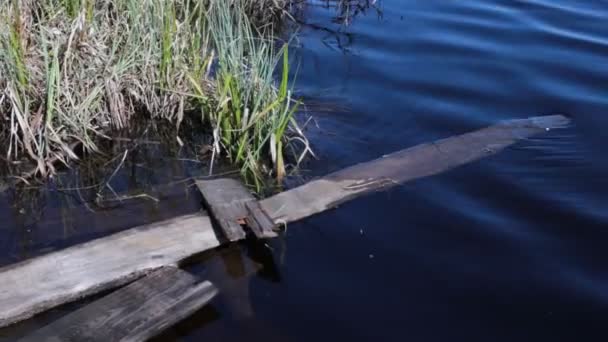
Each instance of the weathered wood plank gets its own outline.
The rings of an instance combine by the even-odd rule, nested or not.
[[[257,200],[244,203],[248,214],[246,220],[247,224],[258,238],[272,238],[277,236],[277,233],[273,230],[276,226],[272,220],[262,208]]]
[[[238,180],[227,178],[221,178],[212,180],[200,180],[196,181],[197,186],[202,194],[207,207],[224,232],[228,240],[235,241],[245,238],[246,234],[241,225],[247,223],[255,235],[259,238],[267,238],[276,237],[277,235],[273,230],[274,224],[262,210],[254,196]]]
[[[199,213],[140,227],[0,269],[0,327],[28,318],[37,313],[100,291],[124,284],[158,267],[175,264],[187,257],[218,246],[220,243],[215,235],[209,218]],[[259,202],[262,213],[267,213],[274,224],[295,221],[332,208],[341,203],[369,192],[390,187],[411,180],[436,174],[478,159],[494,154],[519,140],[568,124],[568,119],[560,115],[508,121],[473,132],[410,148],[367,163],[356,165]],[[251,194],[238,183],[240,190],[225,180],[217,180],[215,197],[235,205],[220,209],[219,214],[238,219],[229,221],[239,224],[238,220],[261,216],[250,213],[245,204],[252,200]],[[208,181],[197,183],[203,192]],[[222,190],[221,184],[226,184],[232,193]],[[244,232],[231,237],[235,239],[244,238]],[[242,198],[234,202],[229,202],[238,197]]]
[[[145,341],[189,316],[206,304],[217,294],[217,288],[207,281],[200,282],[192,275],[175,267],[164,267],[132,283],[127,286],[73,312],[25,337],[19,341],[26,342],[43,341],[64,342],[97,341],[101,342],[114,341],[127,341],[132,342]]]
[[[196,181],[196,184],[203,196],[205,204],[208,209],[217,222],[229,241],[237,241],[245,238],[246,234],[239,221],[244,221],[247,213],[244,203],[254,199],[251,193],[237,180],[228,178],[221,178],[212,180]]]
[[[350,167],[261,201],[260,205],[276,224],[291,222],[331,209],[344,202],[372,191],[389,188],[408,181],[437,174],[478,159],[492,155],[522,139],[530,137],[554,128],[561,128],[569,123],[569,118],[559,115],[505,121],[477,131],[409,148],[372,161]]]
[[[135,228],[106,237],[9,266],[0,269],[0,327],[28,318],[38,313],[59,305],[108,289],[125,284],[161,266],[173,265],[192,255],[218,246],[219,242],[213,230],[209,217],[201,213],[178,217],[173,219]]]

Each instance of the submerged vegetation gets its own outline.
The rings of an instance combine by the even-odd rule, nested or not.
[[[6,158],[11,161],[27,159],[34,162],[35,173],[43,176],[54,175],[57,161],[66,165],[87,153],[96,153],[101,140],[108,139],[113,129],[127,128],[135,115],[144,115],[155,120],[169,120],[179,128],[186,116],[198,116],[204,121],[213,137],[212,158],[223,156],[242,168],[242,174],[259,188],[263,178],[271,174],[279,180],[285,175],[287,150],[297,163],[309,149],[307,141],[293,117],[298,103],[292,99],[288,76],[290,67],[287,45],[275,46],[272,22],[283,15],[287,0],[11,0],[0,3],[0,133],[7,142]],[[274,78],[278,66],[281,72],[278,82]],[[182,144],[179,134],[174,138]]]

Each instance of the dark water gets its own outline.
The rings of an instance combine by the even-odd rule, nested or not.
[[[209,306],[158,339],[162,341],[239,340],[307,341],[312,340],[484,341],[605,341],[608,316],[608,164],[605,151],[608,135],[608,1],[495,1],[386,0],[365,6],[342,9],[335,2],[311,1],[296,15],[302,23],[293,53],[300,63],[296,89],[306,98],[317,125],[308,131],[319,159],[309,162],[306,175],[312,177],[415,144],[480,128],[503,119],[564,112],[572,118],[573,126],[523,142],[494,157],[440,175],[351,202],[338,209],[289,226],[285,235],[265,245],[243,244],[203,255],[190,269],[223,285],[224,293]],[[2,201],[4,264],[44,250],[99,235],[103,229],[76,228],[68,237],[44,230],[44,216],[34,226],[37,239],[28,239],[27,226],[5,218],[19,217],[9,196]],[[137,204],[145,208],[125,214],[126,220],[153,220],[197,209],[196,194],[185,203],[178,195],[167,195],[167,204]],[[177,182],[193,172],[184,161],[173,158],[173,163],[158,163],[134,174],[153,183]],[[6,336],[21,334],[70,310],[70,306],[10,330]],[[138,188],[127,183],[129,173],[120,172],[123,189]],[[132,222],[124,222],[111,229],[127,228]],[[106,219],[93,215],[91,225]],[[169,194],[177,194],[185,188],[179,185]]]

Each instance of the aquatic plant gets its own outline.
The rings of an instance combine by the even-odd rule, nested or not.
[[[271,32],[256,33],[247,17],[239,14],[246,11],[236,11],[215,3],[216,8],[211,10],[208,23],[217,54],[217,68],[214,92],[215,103],[206,117],[214,128],[214,136],[222,138],[216,140],[215,151],[226,150],[233,162],[244,166],[244,175],[249,175],[258,188],[265,170],[259,168],[265,165],[257,162],[269,154],[276,176],[280,179],[285,175],[284,145],[288,127],[293,129],[302,136],[293,117],[298,104],[292,100],[288,82],[289,66],[287,44],[277,51],[273,47],[274,40]],[[281,62],[281,75],[279,87],[274,86],[273,77],[274,71]],[[199,88],[198,95],[203,93]],[[306,141],[301,139],[306,147]]]
[[[188,113],[200,113],[214,135],[214,158],[223,155],[242,168],[242,173],[260,187],[262,178],[271,173],[280,180],[285,173],[285,145],[299,140],[299,151],[306,152],[309,146],[292,116],[298,105],[291,97],[288,82],[289,63],[287,46],[276,47],[271,23],[283,14],[287,0],[13,0],[0,3],[0,132],[9,139],[6,154],[8,160],[28,159],[35,162],[35,173],[43,176],[54,175],[57,162],[67,165],[84,154],[97,152],[99,140],[108,138],[112,130],[128,127],[133,116],[146,114],[150,119],[172,121],[179,127]],[[274,72],[279,63],[282,69],[279,83],[275,83]]]

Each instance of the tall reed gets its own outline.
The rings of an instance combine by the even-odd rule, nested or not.
[[[282,14],[287,0],[8,0],[0,4],[0,129],[11,138],[6,153],[9,159],[29,159],[35,162],[38,173],[44,176],[53,175],[57,160],[66,164],[82,155],[74,151],[74,146],[81,145],[86,153],[95,153],[98,140],[108,138],[113,128],[126,128],[134,114],[146,113],[153,119],[169,120],[179,126],[187,113],[200,112],[214,133],[214,157],[226,156],[234,163],[241,166],[243,175],[259,187],[264,176],[272,174],[281,179],[285,173],[285,145],[298,140],[299,151],[306,152],[308,144],[292,116],[298,105],[292,100],[288,82],[289,63],[287,46],[276,48],[269,17]],[[277,84],[274,73],[280,64],[282,71]]]
[[[268,158],[272,163],[275,174],[279,180],[285,175],[285,167],[283,147],[286,140],[288,124],[297,129],[297,122],[292,118],[298,104],[292,100],[288,82],[289,66],[287,44],[277,50],[274,46],[274,40],[271,29],[267,28],[262,32],[256,32],[240,4],[234,4],[232,8],[223,5],[219,2],[215,2],[211,5],[208,17],[208,26],[213,38],[213,44],[217,52],[217,68],[214,91],[215,107],[208,111],[207,119],[214,129],[214,135],[221,138],[215,147],[217,152],[224,150],[233,162],[243,166],[243,175],[249,175],[258,187],[265,171],[259,161]],[[274,82],[274,72],[282,62],[282,72],[278,88]]]

